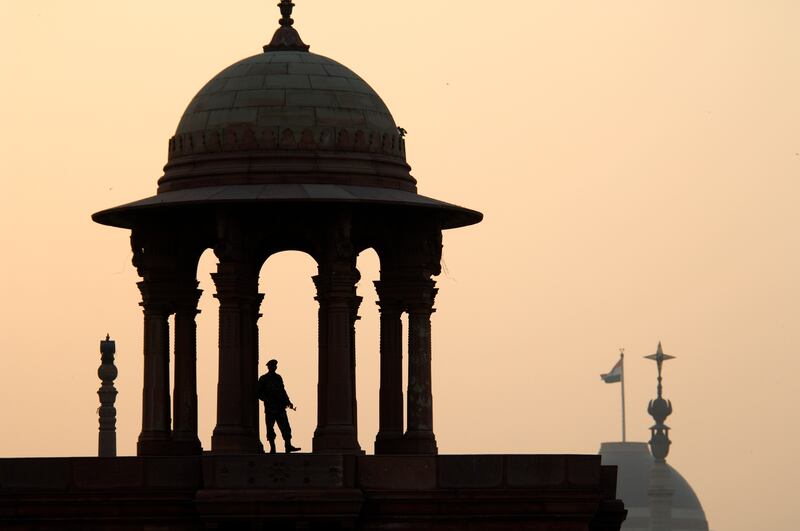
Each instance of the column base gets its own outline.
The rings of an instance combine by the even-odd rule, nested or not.
[[[402,453],[409,454],[434,455],[438,454],[438,449],[434,433],[429,431],[409,431],[404,434],[402,441]]]
[[[348,454],[358,455],[364,455],[365,453],[359,445],[355,431],[352,427],[337,428],[317,428],[313,436],[312,447],[314,453]]]
[[[182,456],[183,455],[202,455],[202,446],[198,438],[190,439],[191,438],[183,439],[175,439],[174,437],[171,443],[172,449],[172,455]]]
[[[375,455],[394,455],[406,453],[403,446],[403,436],[402,432],[379,432],[376,437],[375,444]]]
[[[167,456],[172,455],[172,442],[168,436],[163,438],[142,438],[141,435],[137,443],[137,456]]]
[[[255,454],[264,453],[263,445],[260,441],[258,436],[248,432],[236,431],[216,428],[212,436],[211,447],[211,453],[216,454]]]

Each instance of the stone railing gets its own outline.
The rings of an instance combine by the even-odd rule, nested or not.
[[[259,127],[247,124],[229,126],[217,129],[178,134],[170,139],[168,156],[169,160],[186,156],[226,152],[251,151],[294,150],[376,153],[405,159],[405,143],[401,134],[377,130],[357,128],[311,127],[299,129],[272,127]]]

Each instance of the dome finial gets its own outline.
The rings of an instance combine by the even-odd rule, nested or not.
[[[280,9],[282,17],[279,22],[281,26],[293,26],[294,21],[291,17],[292,12],[295,5],[291,0],[283,0],[277,5]]]
[[[659,341],[656,354],[644,357],[656,361],[658,374],[657,381],[657,399],[649,401],[648,412],[654,419],[655,423],[651,428],[651,437],[650,441],[651,453],[657,462],[663,463],[668,455],[671,442],[669,438],[669,432],[670,428],[665,424],[666,418],[673,413],[671,401],[663,399],[662,374],[662,363],[675,357],[663,353],[661,342]]]
[[[280,27],[275,33],[270,43],[263,48],[265,52],[276,51],[308,51],[310,47],[303,42],[297,30],[293,28],[294,21],[291,17],[293,9],[295,5],[291,0],[283,0],[278,4],[282,17],[279,21]]]

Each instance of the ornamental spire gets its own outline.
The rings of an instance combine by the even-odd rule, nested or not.
[[[675,357],[663,353],[661,342],[659,342],[656,353],[645,357],[656,361],[658,374],[657,383],[657,399],[649,401],[648,412],[655,420],[655,424],[650,428],[651,432],[651,438],[649,442],[652,454],[657,462],[665,462],[666,456],[668,455],[671,442],[669,438],[669,432],[670,428],[665,423],[666,418],[673,412],[671,401],[665,400],[662,396],[663,389],[662,384],[662,363]]]
[[[278,4],[282,17],[279,21],[280,26],[274,35],[270,43],[262,48],[265,52],[280,51],[308,51],[310,47],[303,42],[297,30],[293,28],[294,21],[291,17],[293,9],[295,5],[291,0],[283,0]]]
[[[116,457],[116,411],[114,404],[118,393],[114,385],[114,381],[119,373],[114,363],[115,347],[115,341],[111,339],[108,333],[105,339],[100,341],[101,363],[97,373],[101,381],[101,386],[98,391],[100,406],[97,411],[99,415],[98,457]]]

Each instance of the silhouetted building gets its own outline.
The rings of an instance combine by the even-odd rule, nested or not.
[[[316,259],[319,273],[314,277],[319,305],[318,423],[313,438],[314,452],[361,453],[357,435],[357,408],[355,392],[355,326],[359,310],[357,256],[366,249],[375,249],[380,259],[380,281],[376,283],[381,313],[380,427],[376,439],[377,453],[434,454],[437,448],[433,427],[431,376],[431,316],[437,291],[433,277],[441,272],[442,231],[480,222],[482,214],[420,195],[406,159],[404,137],[381,98],[355,73],[335,61],[309,52],[292,26],[291,4],[283,3],[285,13],[274,39],[263,52],[233,64],[209,81],[188,106],[169,145],[169,158],[155,196],[95,214],[94,221],[132,230],[131,239],[144,312],[145,355],[143,420],[138,455],[198,454],[195,372],[195,319],[198,297],[196,274],[198,260],[206,249],[213,249],[220,263],[213,277],[220,306],[217,423],[210,446],[213,453],[260,453],[257,403],[259,308],[263,295],[258,292],[258,275],[263,263],[272,255],[287,250],[301,250]],[[409,329],[407,409],[403,405],[401,315],[407,313]],[[170,430],[169,315],[175,315],[175,386]]]
[[[666,460],[671,444],[668,426],[664,423],[673,410],[671,402],[663,398],[662,373],[663,362],[675,358],[664,353],[660,341],[656,353],[646,357],[657,362],[657,397],[648,403],[648,413],[654,418],[655,424],[650,428],[651,434],[650,444],[641,442],[614,442],[602,443],[600,453],[604,464],[618,466],[618,494],[628,510],[628,516],[622,527],[622,531],[708,531],[708,524],[700,502],[689,484]]]
[[[310,53],[293,26],[291,1],[283,0],[281,26],[263,52],[233,64],[212,79],[193,99],[169,142],[169,156],[155,196],[94,214],[95,222],[129,229],[144,313],[144,372],[142,426],[135,457],[0,460],[0,526],[4,529],[428,529],[617,531],[626,512],[615,496],[615,468],[602,466],[598,455],[481,455],[439,456],[434,430],[431,379],[431,321],[437,289],[433,277],[441,272],[442,231],[480,222],[481,213],[420,195],[406,159],[404,136],[381,99],[359,76],[333,60]],[[268,256],[284,250],[303,250],[316,260],[319,335],[318,416],[311,454],[265,455],[259,439],[258,368],[259,270]],[[379,255],[380,356],[379,423],[374,456],[363,455],[357,435],[355,324],[361,299],[356,293],[358,253],[371,247]],[[196,268],[201,254],[211,247],[220,262],[213,278],[219,303],[219,372],[216,423],[209,451],[203,455],[197,432],[195,320],[199,295]],[[408,314],[408,385],[404,393],[401,315]],[[170,348],[169,316],[174,315],[174,349]],[[174,360],[174,389],[170,392],[170,360]]]
[[[628,515],[621,529],[625,531],[650,531],[651,517],[649,489],[653,469],[655,462],[646,442],[603,442],[600,449],[603,465],[615,465],[618,469],[617,482],[617,495],[624,502]],[[671,499],[671,523],[673,531],[708,531],[707,519],[700,501],[689,483],[672,465],[666,464],[670,481],[669,485],[673,492]]]

